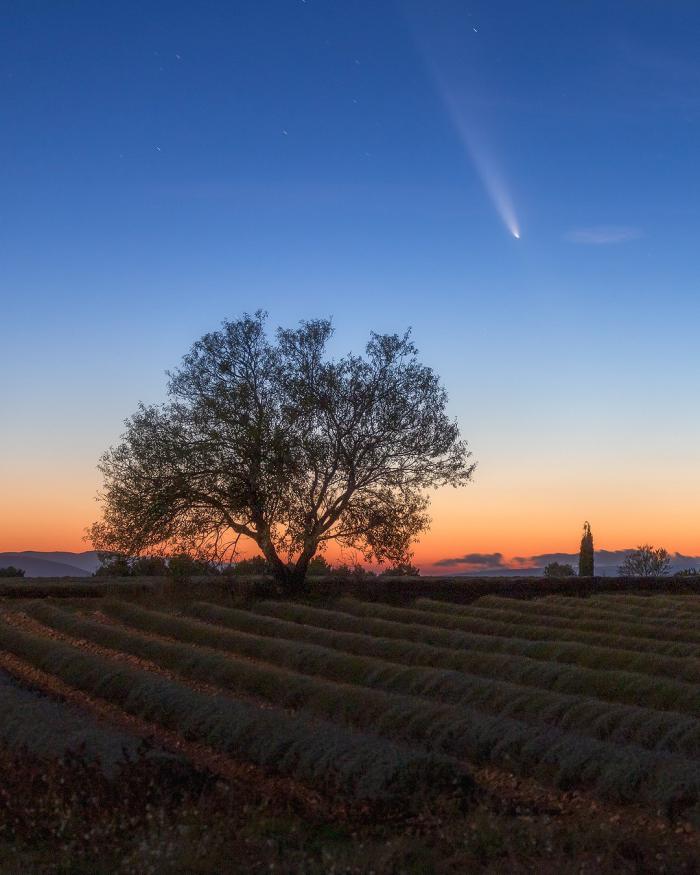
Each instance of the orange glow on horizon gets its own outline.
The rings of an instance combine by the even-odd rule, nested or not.
[[[471,553],[502,553],[506,562],[514,557],[558,552],[577,553],[583,519],[591,519],[596,547],[612,550],[629,548],[645,542],[666,546],[670,551],[693,555],[700,553],[700,538],[697,531],[698,505],[694,492],[663,499],[653,488],[640,488],[612,496],[579,495],[567,498],[543,488],[536,495],[530,495],[524,486],[486,490],[475,484],[463,490],[443,490],[433,495],[431,528],[415,546],[413,562],[426,570],[442,559],[459,557]],[[13,493],[11,507],[0,505],[0,552],[30,550],[50,551],[62,550],[79,552],[92,549],[83,539],[85,528],[99,516],[99,506],[91,497],[98,489],[96,478],[65,481],[57,472],[51,484],[45,480],[31,488],[25,483]],[[330,544],[326,555],[331,562],[353,561],[353,555]],[[251,544],[243,552],[253,556],[258,550]],[[449,575],[451,568],[432,569]]]

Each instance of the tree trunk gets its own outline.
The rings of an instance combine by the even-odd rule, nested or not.
[[[315,547],[311,553],[305,550],[294,565],[290,566],[283,562],[276,550],[268,533],[263,533],[257,542],[270,566],[271,572],[284,594],[290,596],[304,592],[306,575],[309,563],[315,552]]]

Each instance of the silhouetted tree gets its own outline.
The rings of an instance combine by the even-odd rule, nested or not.
[[[415,566],[409,563],[399,563],[399,564],[391,566],[383,570],[379,575],[380,577],[385,576],[420,576],[420,570]]]
[[[132,572],[132,564],[128,557],[120,554],[112,554],[99,551],[98,556],[101,563],[93,576],[100,577],[122,577],[131,576]]]
[[[316,555],[309,563],[307,571],[307,575],[316,577],[329,575],[333,573],[333,569],[323,555]]]
[[[673,577],[700,577],[700,571],[695,568],[689,568],[680,570],[674,573]]]
[[[153,556],[142,556],[134,560],[131,564],[131,573],[135,576],[165,576],[168,572],[168,565],[166,561],[163,557]]]
[[[194,576],[200,576],[213,574],[217,571],[216,567],[206,560],[198,559],[187,553],[180,553],[170,557],[167,565],[168,573],[174,580],[182,582],[187,581]]]
[[[544,571],[544,576],[548,578],[562,578],[575,576],[574,568],[569,563],[561,563],[554,561],[545,566]]]
[[[581,540],[579,558],[579,576],[584,577],[592,577],[594,574],[594,547],[592,534],[590,524],[586,521],[583,527],[583,535]]]
[[[262,556],[256,556],[240,560],[231,566],[230,573],[239,576],[249,575],[252,576],[266,575],[270,574],[270,569],[266,559]]]
[[[264,313],[230,322],[197,342],[169,381],[170,402],[162,406],[143,406],[128,420],[122,442],[103,456],[99,467],[104,476],[103,517],[88,533],[96,549],[127,554],[185,552],[219,562],[230,560],[241,536],[256,542],[277,580],[289,592],[303,584],[310,561],[321,546],[332,539],[360,553],[366,561],[407,562],[410,544],[429,524],[427,489],[443,485],[463,486],[471,479],[474,466],[456,423],[446,416],[446,394],[435,372],[420,363],[409,336],[371,334],[364,356],[350,354],[333,361],[325,351],[333,329],[327,320],[303,322],[297,330],[278,330],[274,343],[265,334]]]
[[[17,568],[13,566],[7,566],[0,569],[0,578],[25,577],[25,570]]]
[[[342,564],[332,567],[332,575],[343,578],[349,577],[356,578],[363,578],[376,576],[373,572],[364,568],[361,564],[357,563],[351,566],[343,562]]]
[[[665,548],[654,549],[653,545],[646,544],[640,546],[626,557],[618,569],[618,575],[623,576],[637,576],[644,577],[663,576],[667,574],[671,561],[671,557]]]

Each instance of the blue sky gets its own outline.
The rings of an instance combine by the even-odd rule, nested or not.
[[[0,223],[2,316],[0,474],[9,488],[0,497],[0,521],[17,517],[3,542],[4,549],[76,545],[61,520],[91,522],[96,460],[138,401],[162,398],[165,376],[194,339],[224,319],[263,306],[276,324],[332,314],[338,351],[361,346],[370,330],[401,330],[411,324],[422,355],[442,373],[456,414],[480,462],[479,477],[464,499],[438,499],[436,517],[457,553],[492,549],[517,554],[565,548],[554,517],[559,506],[576,542],[580,521],[597,513],[611,549],[659,537],[672,549],[700,549],[690,525],[698,482],[697,360],[700,104],[700,7],[694,2],[660,2],[354,2],[259,0],[233,3],[6,3],[0,60],[2,219]],[[501,179],[517,215],[521,239],[513,239],[494,206],[464,136],[465,126]],[[541,486],[541,514],[527,503]],[[42,501],[47,514],[37,520],[30,508]],[[637,527],[622,522],[626,506]]]

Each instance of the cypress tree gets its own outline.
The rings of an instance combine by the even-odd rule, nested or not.
[[[583,535],[581,541],[579,559],[579,577],[594,577],[594,550],[593,539],[590,524],[586,520],[583,527]]]

